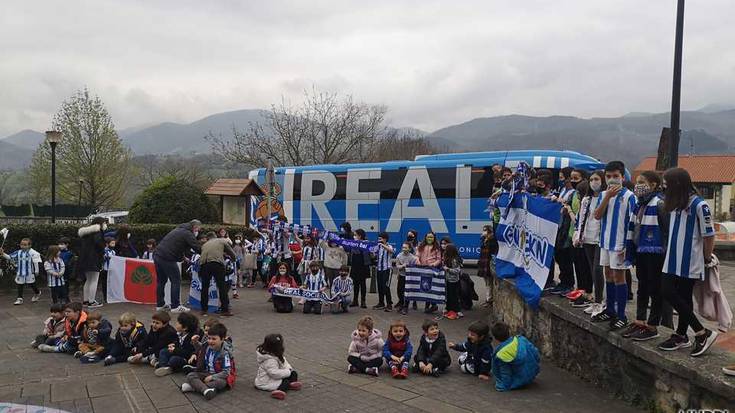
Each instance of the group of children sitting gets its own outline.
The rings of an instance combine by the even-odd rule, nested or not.
[[[491,374],[495,379],[495,388],[499,391],[506,391],[520,388],[532,382],[539,372],[539,353],[535,346],[522,335],[511,336],[509,326],[501,322],[496,323],[491,330],[487,324],[481,321],[474,322],[468,328],[467,340],[460,343],[447,342],[436,320],[426,320],[422,326],[423,333],[420,339],[418,349],[414,353],[408,329],[403,320],[397,320],[390,323],[388,338],[384,340],[381,332],[374,328],[374,320],[369,316],[364,316],[358,322],[357,329],[351,334],[351,341],[348,351],[348,374],[360,373],[375,376],[379,376],[379,368],[385,363],[390,370],[392,378],[407,379],[410,370],[424,375],[438,377],[447,370],[451,363],[451,358],[448,349],[459,352],[458,363],[461,371],[487,381]],[[493,337],[498,344],[494,351],[492,344]]]

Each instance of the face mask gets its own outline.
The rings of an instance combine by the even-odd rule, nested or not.
[[[193,231],[194,237],[198,237],[199,232],[197,231],[195,231],[194,233]]]
[[[407,254],[411,251],[408,249],[402,249],[402,253]]]
[[[602,184],[601,182],[597,181],[591,181],[590,183],[590,187],[593,191],[598,192],[600,191]]]
[[[434,243],[434,239],[432,238],[428,238],[430,239],[426,239],[426,243],[430,245]]]
[[[572,188],[576,189],[578,185],[581,182],[579,181],[570,181],[570,183],[572,187]]]
[[[237,244],[240,244],[242,242],[239,240],[235,240],[236,245]]]
[[[622,185],[622,179],[620,178],[611,178],[607,180],[608,186],[618,186]]]
[[[59,249],[63,251],[64,249],[65,251],[67,247],[65,246],[67,245],[59,245]]]
[[[634,193],[638,198],[642,198],[648,195],[652,192],[651,188],[646,184],[636,184],[634,189]]]
[[[414,235],[408,235],[408,240],[413,240],[415,239]]]
[[[287,271],[285,270],[281,270],[278,272],[282,275],[286,275],[287,273]]]
[[[319,270],[317,269],[311,269],[311,273],[314,275],[317,275],[319,272]]]

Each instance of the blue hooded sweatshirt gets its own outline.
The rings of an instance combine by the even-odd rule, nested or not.
[[[496,349],[493,355],[492,372],[496,382],[496,391],[507,391],[516,389],[531,383],[538,374],[540,370],[539,364],[540,358],[537,348],[525,336],[513,336],[501,343]]]

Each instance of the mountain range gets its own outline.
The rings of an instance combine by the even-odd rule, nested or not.
[[[410,128],[413,136],[424,136],[439,149],[451,148],[455,152],[483,150],[540,149],[564,149],[575,150],[604,160],[619,159],[632,167],[644,157],[655,154],[662,127],[669,124],[669,114],[636,112],[613,118],[581,118],[570,116],[558,116],[540,117],[517,115],[477,118],[428,133]],[[210,133],[227,137],[232,133],[232,128],[246,129],[251,122],[263,121],[264,110],[250,109],[215,114],[188,124],[168,122],[119,130],[119,135],[135,154],[184,154],[209,153],[210,147],[203,137]],[[693,153],[698,154],[719,153],[735,151],[735,107],[723,105],[708,105],[698,111],[685,111],[681,113],[682,137],[679,150],[682,154]],[[0,140],[0,169],[21,169],[28,165],[36,147],[43,142],[44,136],[41,132],[25,130]]]

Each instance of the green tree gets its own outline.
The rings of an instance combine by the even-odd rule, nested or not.
[[[69,202],[76,202],[79,193],[80,181],[82,179],[82,203],[98,209],[111,208],[119,205],[126,192],[131,168],[131,152],[122,142],[117,133],[110,115],[99,97],[90,95],[86,87],[64,102],[52,121],[52,129],[62,132],[64,138],[57,147],[57,194],[60,199]],[[36,199],[48,199],[50,195],[50,174],[51,152],[49,145],[45,142],[39,146],[34,155],[30,170],[31,179],[36,193]]]
[[[131,223],[164,223],[169,224],[185,222],[194,219],[212,223],[218,221],[217,210],[201,189],[184,180],[178,179],[173,176],[167,176],[158,179],[138,196],[130,209],[129,216]]]

